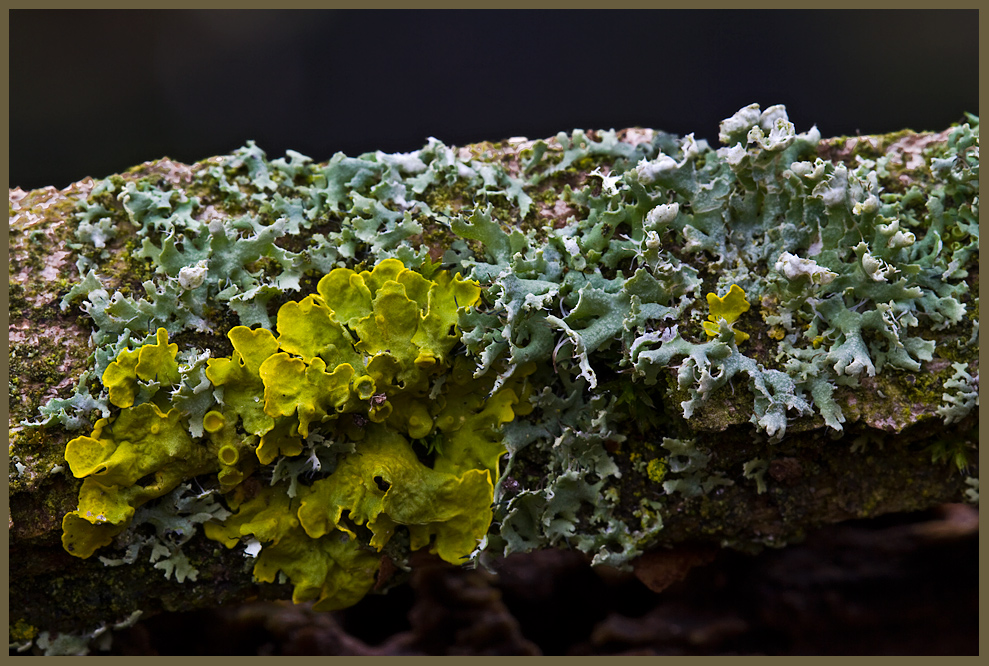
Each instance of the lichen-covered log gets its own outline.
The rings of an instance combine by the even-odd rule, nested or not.
[[[816,128],[798,135],[783,108],[752,105],[721,123],[721,148],[643,128],[449,148],[434,139],[414,154],[337,155],[324,164],[295,153],[271,161],[254,145],[189,166],[164,159],[100,181],[88,179],[64,189],[10,192],[10,597],[12,646],[58,652],[80,651],[114,626],[145,614],[264,597],[313,601],[317,609],[341,608],[405,580],[412,551],[426,549],[448,562],[489,564],[510,553],[545,548],[576,548],[596,565],[633,569],[657,591],[716,548],[782,546],[818,525],[959,501],[977,502],[978,304],[978,118],[937,133],[822,139]]]

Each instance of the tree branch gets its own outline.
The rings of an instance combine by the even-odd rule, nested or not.
[[[370,270],[389,256],[430,278],[439,267],[478,280],[483,294],[476,308],[460,312],[457,353],[485,371],[487,396],[508,385],[530,404],[498,432],[506,450],[494,481],[492,521],[476,560],[489,564],[512,552],[551,547],[579,549],[596,564],[632,568],[657,591],[716,549],[781,546],[818,525],[977,499],[978,277],[978,119],[943,132],[821,139],[815,130],[797,135],[780,109],[747,108],[721,124],[723,149],[645,129],[565,134],[543,142],[518,139],[451,149],[434,140],[410,155],[371,154],[316,164],[296,154],[270,161],[254,146],[187,166],[165,158],[100,181],[85,179],[64,190],[10,191],[10,602],[12,644],[63,639],[52,651],[78,649],[99,632],[136,615],[291,595],[296,583],[259,584],[253,576],[257,549],[229,548],[203,534],[203,522],[223,523],[238,504],[268,488],[308,487],[331,472],[302,465],[308,455],[340,463],[348,456],[323,442],[345,439],[333,413],[315,422],[304,453],[285,451],[231,491],[212,474],[192,475],[143,505],[112,543],[83,560],[62,548],[63,516],[78,509],[81,484],[64,457],[67,443],[120,414],[101,378],[120,351],[148,343],[163,326],[191,369],[198,354],[217,359],[233,353],[227,332],[239,324],[275,330],[281,305],[316,292],[317,281],[336,266]],[[353,524],[358,539],[380,562],[374,589],[384,590],[408,578],[410,524],[390,518],[399,528],[383,551],[366,546],[372,532]],[[202,390],[184,403],[195,442],[211,438],[194,425]],[[138,384],[159,402],[165,393],[154,381]],[[446,391],[432,374],[430,396]]]

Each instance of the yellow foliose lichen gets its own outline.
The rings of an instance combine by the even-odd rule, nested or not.
[[[265,328],[253,329],[238,325],[227,333],[234,349],[230,358],[214,358],[207,361],[206,376],[214,386],[222,388],[222,403],[234,414],[240,416],[247,431],[258,436],[274,428],[274,420],[264,412],[263,396],[264,386],[259,374],[259,368],[266,359],[278,351],[278,344],[273,334]]]
[[[164,385],[176,384],[179,380],[178,367],[176,357],[178,348],[176,344],[169,344],[167,331],[163,328],[159,328],[156,333],[156,343],[143,346],[133,351],[125,350],[105,369],[102,380],[108,389],[110,402],[119,407],[125,408],[134,405],[139,379],[147,382],[156,381]]]
[[[733,284],[728,293],[722,298],[713,293],[706,294],[710,310],[708,321],[703,321],[702,326],[709,337],[717,337],[721,331],[721,320],[734,331],[736,344],[743,342],[749,338],[748,333],[734,329],[733,324],[744,312],[748,311],[750,304],[746,299],[744,291],[738,285]]]
[[[65,458],[74,476],[85,479],[80,493],[78,509],[63,518],[63,546],[74,555],[85,558],[110,541],[127,526],[137,507],[172,490],[184,480],[219,469],[219,463],[204,445],[193,441],[181,420],[183,416],[175,409],[164,412],[151,402],[125,408],[115,420],[103,419],[98,421],[91,436],[76,437],[67,444]]]
[[[366,524],[373,534],[370,544],[380,550],[390,539],[397,525],[406,525],[410,532],[413,550],[429,545],[431,550],[447,561],[457,563],[471,552],[485,533],[490,522],[493,484],[488,470],[470,469],[454,474],[431,469],[420,462],[408,441],[394,430],[376,425],[369,427],[367,435],[356,452],[345,459],[331,476],[313,483],[311,490],[303,499],[298,515],[304,529],[312,538],[319,538],[337,529],[353,534],[342,516],[347,511],[347,520],[356,525]]]
[[[261,545],[254,573],[259,581],[274,582],[280,570],[293,582],[295,601],[314,601],[317,609],[331,610],[353,604],[373,586],[380,551],[400,527],[408,531],[411,550],[427,547],[447,562],[458,563],[471,554],[486,533],[492,517],[493,486],[505,448],[496,432],[518,414],[530,411],[529,363],[495,391],[492,379],[474,379],[469,361],[449,357],[459,338],[458,311],[479,301],[480,286],[439,270],[428,279],[391,258],[364,272],[336,269],[320,280],[317,294],[283,304],[277,315],[277,334],[264,328],[234,327],[227,333],[234,349],[228,357],[206,359],[205,376],[215,389],[190,429],[189,416],[167,402],[168,391],[152,394],[154,401],[133,406],[143,382],[175,385],[181,381],[176,359],[177,348],[160,328],[155,344],[120,353],[103,376],[118,406],[126,405],[117,417],[100,420],[91,436],[75,438],[65,453],[74,475],[84,479],[79,506],[63,520],[63,544],[73,554],[86,558],[127,528],[138,506],[173,489],[181,480],[212,473],[234,514],[205,525],[206,536],[230,547],[249,537]],[[355,451],[340,458],[331,473],[308,484],[276,484],[248,492],[242,482],[262,465],[300,455],[316,428],[325,437],[360,440]],[[427,445],[432,466],[421,462],[412,441]],[[365,527],[372,534],[368,546],[358,538]]]

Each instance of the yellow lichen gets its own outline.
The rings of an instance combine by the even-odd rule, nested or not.
[[[734,329],[732,325],[744,312],[748,311],[750,304],[745,298],[745,293],[738,285],[733,284],[728,292],[723,298],[714,293],[707,293],[707,300],[710,310],[708,320],[702,323],[704,329],[708,336],[715,337],[720,334],[722,321],[734,331],[736,345],[750,338],[748,334]]]

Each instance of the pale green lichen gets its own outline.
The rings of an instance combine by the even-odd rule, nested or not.
[[[78,510],[67,515],[66,543],[80,556],[112,544],[125,555],[105,561],[131,561],[146,544],[168,574],[192,578],[195,567],[134,533],[137,520],[181,523],[184,535],[205,521],[207,535],[254,558],[258,581],[290,580],[297,598],[330,609],[353,603],[372,587],[381,552],[404,568],[408,550],[426,546],[450,562],[552,546],[577,547],[598,562],[623,567],[661,538],[665,512],[677,502],[697,502],[704,510],[733,483],[767,492],[767,451],[796,428],[824,427],[837,436],[850,420],[874,418],[849,402],[849,390],[918,372],[951,353],[952,370],[922,381],[911,397],[932,395],[945,425],[965,419],[977,403],[977,287],[971,278],[978,261],[978,118],[954,128],[908,165],[881,151],[825,160],[818,130],[798,134],[781,106],[750,105],[721,124],[717,151],[702,140],[654,132],[633,145],[612,132],[563,132],[553,140],[455,150],[434,139],[413,154],[336,155],[322,166],[295,152],[270,162],[255,144],[198,165],[186,190],[148,181],[103,180],[78,210],[79,282],[66,289],[62,309],[78,305],[93,321],[94,360],[70,399],[53,400],[41,411],[45,422],[81,430],[99,410],[95,432],[72,441],[65,457],[84,485]],[[730,469],[707,431],[747,422],[761,453]],[[99,260],[109,244],[127,240],[138,271],[128,289],[110,289]],[[194,476],[227,505],[191,513],[183,487]],[[969,342],[951,350],[937,348],[948,333]],[[244,480],[261,476],[269,483],[252,496]]]
[[[966,483],[969,487],[965,493],[965,497],[966,501],[972,504],[978,505],[979,501],[979,478],[967,477],[966,479]]]
[[[108,651],[112,645],[113,630],[122,630],[134,625],[143,614],[143,610],[136,610],[124,619],[112,624],[103,623],[89,632],[72,633],[43,631],[31,640],[27,640],[20,643],[11,643],[10,647],[18,652],[24,652],[36,645],[39,650],[46,656],[79,656],[88,655],[94,648],[98,651]]]
[[[757,493],[762,494],[766,492],[767,487],[765,479],[765,475],[768,470],[769,466],[768,462],[764,460],[756,458],[747,462],[743,466],[743,477],[755,481],[757,488]]]
[[[952,389],[951,392],[945,392],[942,396],[943,403],[937,408],[937,413],[943,417],[946,425],[962,420],[979,404],[978,387],[978,372],[974,377],[968,373],[968,365],[963,363],[955,363],[951,365],[955,371],[951,378],[944,382],[945,389]]]

